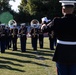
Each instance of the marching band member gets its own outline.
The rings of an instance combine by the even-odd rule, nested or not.
[[[9,26],[9,36],[8,34],[9,38],[9,48],[13,47],[12,46],[12,37],[11,28]]]
[[[53,61],[57,62],[56,63],[57,69],[57,75],[76,75],[76,16],[73,14],[75,6],[74,7],[74,3],[76,3],[76,1],[69,0],[68,2],[67,0],[65,1],[63,0],[58,2],[62,3],[62,11],[63,17],[59,17],[52,19],[54,20],[47,25],[48,26],[52,28],[53,28],[54,31],[57,39],[57,44],[55,52],[53,59]],[[44,28],[43,26],[42,29]]]
[[[13,45],[13,51],[16,51],[17,49],[17,41],[18,29],[15,24],[14,26],[13,24],[13,28],[11,28],[12,39]]]
[[[41,37],[38,38],[41,39],[41,40],[38,41],[41,42],[40,45],[42,45],[42,48],[43,48],[43,43],[45,42],[43,40],[44,40],[44,33],[46,33],[47,32],[47,25],[51,20],[48,20],[47,17],[44,17],[41,19],[41,31],[42,31],[42,34]],[[44,29],[42,29],[42,27],[44,27]],[[42,38],[41,38],[42,37]]]
[[[47,24],[50,20],[47,19],[47,17],[43,17],[42,19],[41,17],[41,25],[39,29],[39,44],[40,48],[43,48],[44,38],[44,33],[47,31],[43,31],[41,28],[41,26],[43,26]]]
[[[24,52],[26,51],[26,45],[27,35],[26,37],[27,33],[27,29],[24,22],[23,24],[22,22],[21,27],[19,31],[20,38],[21,46],[21,51]]]
[[[37,46],[38,34],[38,27],[37,29],[38,25],[38,21],[35,19],[34,18],[31,22],[31,26],[32,28],[30,32],[31,36],[31,40],[32,46],[34,50],[37,50]]]
[[[42,21],[41,24],[42,25],[41,28],[45,34],[47,31],[47,24],[52,20],[48,20],[47,17],[44,17],[40,20]]]
[[[40,48],[43,48],[43,44],[44,34],[42,30],[41,31],[41,26],[38,30],[39,38],[39,44]]]
[[[1,24],[1,29],[0,33],[1,37],[1,53],[5,53],[6,43],[6,39],[7,41],[6,37],[7,31],[6,33],[5,24]]]
[[[6,32],[7,32],[6,37],[7,41],[6,39],[6,49],[9,49],[10,47],[10,27],[6,26]]]

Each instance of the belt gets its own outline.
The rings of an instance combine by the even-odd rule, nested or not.
[[[59,40],[57,38],[57,43],[67,45],[76,45],[76,42],[65,41]]]

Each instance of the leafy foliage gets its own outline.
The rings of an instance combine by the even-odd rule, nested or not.
[[[11,7],[9,4],[9,0],[0,0],[0,11],[6,11],[12,8]]]
[[[39,19],[37,20],[41,20],[42,17],[47,16],[49,18],[53,18],[55,16],[60,16],[61,14],[60,8],[61,10],[60,6],[61,7],[59,3],[59,0],[29,0],[25,1],[27,0],[22,0],[20,6],[19,7],[20,13],[21,11],[25,13],[25,14],[30,16],[30,20],[34,18]]]
[[[12,10],[11,9],[11,5],[9,5],[9,2],[10,0],[0,0],[0,13],[4,12],[5,11],[9,11],[13,14],[14,18],[17,22],[29,22],[33,19],[39,19],[37,20],[41,21],[41,18],[45,16],[46,16],[51,19],[56,16],[62,15],[61,14],[60,8],[61,9],[60,7],[59,0],[21,0],[21,2],[19,6],[18,5],[19,11],[19,13],[17,13]],[[11,0],[13,1],[14,1],[16,0]]]

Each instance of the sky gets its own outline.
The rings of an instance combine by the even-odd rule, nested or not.
[[[20,4],[21,0],[15,0],[15,3],[14,1],[10,1],[9,4],[12,5],[12,9],[17,12],[18,12],[18,5]]]

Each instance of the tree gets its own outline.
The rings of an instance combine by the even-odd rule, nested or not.
[[[27,16],[29,17],[29,21],[35,18],[36,19],[38,19],[40,21],[42,17],[46,16],[51,19],[52,18],[58,16],[62,15],[61,14],[61,7],[59,3],[59,0],[29,0],[25,1],[27,0],[22,0],[20,5],[19,8],[20,12],[23,12],[26,16],[25,15],[26,19],[28,19]]]
[[[18,5],[19,11],[20,12],[24,12],[24,9],[27,3],[27,0],[21,0],[21,2],[19,6]]]
[[[19,19],[18,15],[20,14],[18,14],[13,10],[11,10],[11,4],[10,6],[9,1],[16,1],[14,0],[0,0],[0,16],[4,13],[5,13],[9,12],[12,16],[13,14],[13,19],[17,20],[17,16]],[[3,20],[1,17],[0,19]],[[6,14],[5,16],[7,16]]]
[[[49,16],[53,17],[51,18],[61,16],[61,6],[59,2],[59,0],[50,0],[48,7],[48,13],[46,13],[50,15]]]
[[[9,0],[0,0],[0,12],[9,10],[10,8],[11,10],[11,6],[9,4]]]

